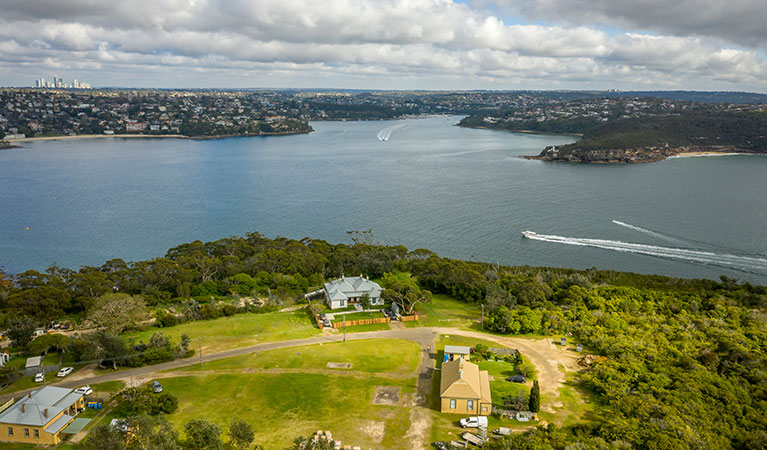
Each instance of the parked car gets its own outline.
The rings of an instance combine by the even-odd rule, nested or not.
[[[330,320],[328,319],[324,319],[323,323],[323,327],[332,327],[332,324]]]
[[[152,384],[152,388],[154,392],[155,393],[161,393],[163,390],[163,388],[159,381],[155,380]]]
[[[93,393],[93,392],[92,388],[88,385],[86,385],[79,388],[75,389],[75,393],[85,395],[89,395]]]
[[[64,377],[72,373],[74,369],[72,368],[74,367],[64,367],[59,370],[57,374],[58,377]]]
[[[38,373],[37,373],[34,378],[34,382],[39,383],[44,381],[44,373],[42,372]]]
[[[481,426],[486,428],[488,424],[488,420],[486,416],[472,416],[474,417],[469,417],[461,419],[459,423],[462,428],[476,428]]]
[[[321,320],[325,320],[326,318],[326,314],[322,313],[321,314],[320,312],[319,317]]]
[[[522,375],[511,375],[513,376],[509,376],[506,380],[510,382],[523,383],[527,382],[526,381],[526,378]]]

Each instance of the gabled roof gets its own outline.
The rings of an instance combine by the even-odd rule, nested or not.
[[[440,389],[440,396],[443,397],[473,399],[485,402],[491,402],[491,395],[489,383],[489,376],[487,371],[480,371],[478,365],[462,360],[464,359],[460,358],[455,360],[446,362],[442,365]]]
[[[369,280],[363,277],[346,277],[335,280],[325,283],[325,290],[329,298],[334,301],[333,294],[339,292],[345,296],[337,299],[345,299],[349,297],[355,297],[360,296],[365,293],[368,293],[370,297],[376,298],[380,296],[382,289],[378,283]]]
[[[46,386],[36,391],[32,391],[0,414],[0,423],[36,426],[45,426],[58,414],[67,409],[79,399],[83,395],[75,393],[72,389],[61,388],[54,386]],[[45,409],[48,408],[48,418],[45,417]]]

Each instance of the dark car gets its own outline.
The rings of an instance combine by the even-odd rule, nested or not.
[[[506,380],[510,382],[523,383],[527,382],[526,381],[526,378],[522,375],[511,375],[513,376],[509,376]]]
[[[326,315],[324,313],[320,313],[322,314],[319,314],[319,318],[322,320],[325,320],[326,319]]]

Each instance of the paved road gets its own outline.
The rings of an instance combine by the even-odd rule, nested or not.
[[[426,351],[430,345],[433,349],[436,332],[430,328],[404,328],[398,329],[346,334],[346,341],[382,338],[395,338],[412,340],[419,343],[423,347],[421,366],[421,373],[419,377],[419,393],[424,389],[428,392],[427,384],[421,383],[428,383],[427,372],[433,366]],[[48,384],[62,387],[73,388],[88,384],[92,384],[125,379],[133,377],[147,375],[157,372],[200,364],[200,357],[192,357],[164,363],[132,369],[118,371],[95,376],[73,379],[65,378]],[[325,334],[316,337],[284,341],[271,342],[203,355],[202,363],[228,358],[256,353],[263,351],[323,343],[340,342],[344,340],[343,334]],[[41,387],[40,386],[0,396],[0,405],[12,398],[19,398]]]

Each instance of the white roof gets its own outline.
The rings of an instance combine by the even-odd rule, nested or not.
[[[460,354],[467,355],[471,353],[470,347],[466,346],[445,345],[444,350],[445,354]]]
[[[25,368],[29,368],[41,366],[42,362],[42,358],[41,356],[37,356],[35,357],[31,357],[27,359]]]
[[[369,280],[363,277],[345,277],[340,279],[334,280],[325,284],[325,290],[329,299],[334,300],[344,300],[350,297],[358,297],[366,293],[372,298],[378,298],[382,290],[381,286],[377,283]]]

